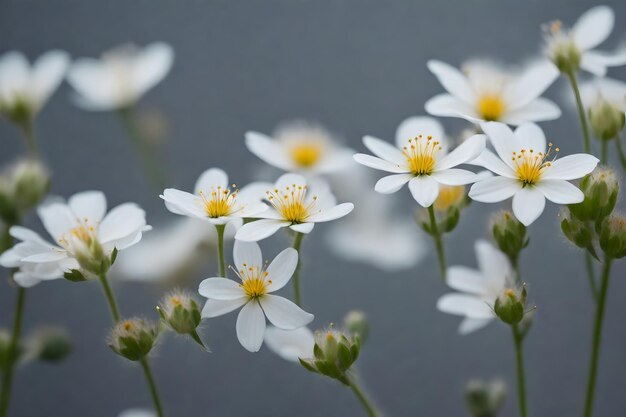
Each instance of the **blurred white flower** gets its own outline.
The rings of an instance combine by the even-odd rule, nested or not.
[[[590,108],[600,101],[605,101],[623,112],[626,112],[626,83],[621,81],[607,78],[594,78],[596,79],[581,83],[580,90],[581,97],[583,104],[586,109]]]
[[[345,169],[352,164],[352,150],[338,145],[337,140],[327,131],[322,127],[301,122],[296,122],[283,125],[275,134],[273,138],[257,132],[246,132],[246,145],[249,150],[263,161],[282,170],[312,175],[325,174]]]
[[[150,410],[133,408],[134,409],[130,409],[126,410],[119,414],[119,417],[156,417],[156,414]]]
[[[463,65],[462,72],[443,62],[432,60],[427,63],[429,69],[437,78],[448,93],[440,94],[428,100],[425,105],[426,112],[436,116],[462,117],[476,123],[482,121],[500,121],[514,126],[527,122],[551,120],[560,117],[561,112],[558,106],[551,101],[540,96],[559,77],[559,71],[548,60],[535,62],[529,65],[520,73],[505,70],[487,61],[473,61]]]
[[[313,350],[315,342],[314,335],[308,327],[304,326],[294,330],[284,330],[270,325],[265,332],[265,342],[269,349],[282,358],[288,361],[298,363],[300,358],[309,358],[313,357]]]
[[[476,182],[470,189],[469,196],[474,200],[487,203],[499,202],[513,197],[512,209],[517,219],[527,226],[536,220],[544,210],[546,198],[557,204],[574,204],[583,201],[584,196],[581,190],[567,181],[580,178],[593,171],[599,161],[594,156],[586,154],[576,154],[556,159],[560,148],[553,148],[551,143],[547,145],[544,133],[537,125],[530,123],[519,126],[514,133],[507,125],[497,122],[481,123],[481,128],[488,136],[498,155],[497,156],[487,149],[473,162],[493,172],[497,176]]]
[[[385,194],[397,192],[407,183],[414,199],[423,207],[430,207],[438,196],[440,185],[465,185],[475,181],[475,174],[469,171],[453,168],[476,158],[484,149],[486,140],[485,135],[476,135],[466,140],[451,152],[447,154],[447,145],[440,125],[434,119],[426,117],[414,117],[403,122],[396,137],[396,147],[382,140],[369,136],[363,137],[363,143],[375,156],[357,153],[353,158],[360,164],[379,170],[394,173],[379,180],[374,187],[376,191]]]
[[[76,91],[76,103],[84,109],[100,111],[109,110],[116,110],[132,106],[149,90],[159,83],[170,71],[173,61],[174,53],[171,46],[162,42],[155,42],[141,48],[131,44],[117,47],[104,53],[100,59],[86,58],[77,59],[72,65],[68,74],[68,81]]]
[[[15,274],[14,278],[18,284],[26,287],[34,285],[40,281],[61,278],[65,272],[75,269],[81,269],[94,274],[102,268],[102,264],[109,261],[113,249],[123,250],[139,242],[144,231],[150,230],[150,226],[146,226],[145,213],[138,205],[131,203],[121,204],[106,214],[106,199],[103,193],[96,191],[86,191],[74,195],[66,202],[52,202],[38,207],[38,214],[44,226],[57,244],[49,243],[32,230],[17,225],[10,229],[10,235],[22,242],[0,255],[0,265],[13,268],[19,267],[20,271]]]
[[[619,50],[613,53],[601,52],[593,49],[607,39],[613,30],[615,17],[612,9],[607,6],[596,6],[585,12],[577,21],[571,29],[564,29],[560,21],[552,22],[546,29],[546,54],[561,71],[572,71],[581,68],[597,76],[605,76],[608,67],[626,65],[626,49]]]
[[[446,294],[438,299],[437,308],[443,312],[465,317],[459,328],[460,334],[466,334],[479,329],[490,323],[492,319],[496,317],[493,308],[496,299],[508,288],[515,287],[515,274],[506,256],[487,241],[479,240],[474,244],[479,270],[477,270],[461,266],[452,266],[448,268],[446,283],[453,289],[460,292]]]
[[[284,287],[292,277],[298,262],[298,252],[292,248],[287,248],[277,255],[265,269],[260,248],[255,242],[235,241],[233,253],[234,265],[233,269],[240,279],[241,283],[225,278],[209,278],[202,281],[199,287],[199,293],[208,299],[202,311],[202,318],[211,318],[223,315],[243,306],[238,316],[236,328],[238,338],[243,347],[251,352],[257,352],[261,347],[266,329],[266,317],[276,327],[287,330],[292,330],[306,325],[312,321],[314,317],[286,298],[270,294]]]
[[[0,57],[0,114],[15,122],[22,123],[27,122],[39,112],[63,80],[69,63],[69,55],[62,51],[49,51],[40,56],[31,66],[25,57],[21,52],[12,51],[6,53]]]
[[[281,176],[274,185],[266,184],[266,199],[273,206],[269,209],[254,216],[260,219],[243,225],[236,233],[235,239],[246,241],[257,241],[270,236],[281,228],[288,227],[294,231],[307,234],[312,231],[315,223],[331,221],[345,216],[353,210],[354,204],[348,203],[336,204],[336,200],[326,183],[322,181],[313,181],[308,184],[306,179],[300,175],[289,173]]]

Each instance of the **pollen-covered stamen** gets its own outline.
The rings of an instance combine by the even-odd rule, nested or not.
[[[303,141],[292,144],[290,147],[289,152],[292,159],[296,164],[302,167],[310,167],[316,164],[319,160],[321,156],[322,152],[322,148],[321,144],[312,142]]]
[[[216,218],[230,215],[242,209],[242,207],[236,207],[236,200],[238,192],[234,183],[232,186],[234,191],[227,187],[222,187],[220,186],[214,187],[208,195],[201,190],[199,194],[204,204],[206,214],[212,218]]]
[[[540,179],[544,171],[551,166],[552,163],[556,158],[560,148],[554,148],[554,156],[551,160],[550,158],[552,151],[552,143],[550,143],[546,153],[540,152],[536,152],[532,149],[523,149],[519,152],[513,152],[512,159],[518,179],[522,182],[524,186],[536,184]]]
[[[282,190],[276,189],[266,192],[267,199],[272,205],[281,215],[284,219],[296,223],[300,223],[305,222],[307,218],[316,213],[315,208],[317,200],[317,196],[313,196],[307,204],[306,200],[308,189],[307,185],[300,185],[292,184],[291,186],[287,186]]]
[[[442,148],[439,141],[433,140],[432,136],[422,137],[424,136],[420,135],[408,140],[408,145],[403,147],[402,153],[406,158],[411,172],[416,175],[429,175],[433,173],[436,165],[436,155]]]
[[[69,252],[73,253],[77,251],[79,248],[90,247],[97,241],[96,232],[96,225],[91,223],[88,218],[85,218],[77,221],[78,225],[66,233],[62,235],[60,239],[58,240],[59,244]]]
[[[267,293],[267,287],[272,283],[272,279],[268,279],[268,272],[264,270],[261,267],[248,265],[244,263],[239,270],[238,270],[231,266],[229,266],[238,276],[242,282],[240,286],[244,291],[247,297],[252,298],[256,298],[261,297]]]
[[[485,94],[480,97],[477,104],[477,108],[478,112],[484,120],[489,121],[495,121],[499,120],[504,113],[505,109],[505,104],[503,98],[498,94],[488,93],[490,94]]]

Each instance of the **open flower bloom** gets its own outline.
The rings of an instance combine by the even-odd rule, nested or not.
[[[150,230],[150,226],[146,226],[145,212],[133,202],[119,205],[106,214],[106,200],[103,193],[96,191],[86,191],[74,195],[66,202],[54,202],[38,207],[38,214],[44,226],[57,244],[50,243],[33,231],[16,225],[10,229],[11,236],[22,242],[0,255],[0,266],[21,269],[14,277],[17,283],[23,286],[31,286],[41,281],[61,278],[65,272],[76,269],[94,273],[93,269],[98,268],[104,260],[109,260],[113,249],[123,250],[139,242],[144,231]]]
[[[223,170],[216,168],[211,168],[202,173],[195,185],[193,194],[175,189],[166,189],[160,197],[164,200],[167,208],[173,213],[205,220],[215,225],[222,225],[234,220],[240,221],[245,217],[255,217],[269,208],[262,201],[268,184],[262,183],[253,183],[239,190],[235,189],[235,184],[229,187],[227,174]]]
[[[558,149],[547,143],[543,131],[535,124],[525,124],[517,128],[514,132],[505,124],[495,122],[481,123],[481,128],[488,136],[498,156],[486,149],[474,162],[493,172],[496,176],[476,182],[470,189],[469,196],[474,200],[487,203],[499,202],[513,197],[512,208],[517,219],[527,226],[536,220],[544,210],[546,199],[558,204],[574,204],[583,201],[584,196],[581,190],[567,181],[580,178],[593,171],[599,161],[594,156],[586,154],[575,154],[557,159]]]
[[[559,72],[548,60],[534,62],[518,74],[503,70],[490,63],[476,61],[465,64],[462,71],[440,61],[432,60],[427,63],[429,69],[438,79],[447,92],[433,97],[426,102],[425,108],[428,113],[437,116],[461,117],[473,122],[488,121],[500,121],[514,126],[527,122],[551,120],[560,117],[561,112],[558,106],[551,101],[539,96],[558,78]]]
[[[597,78],[580,84],[580,89],[581,99],[585,108],[588,109],[592,107],[599,102],[606,102],[625,113],[626,111],[626,83],[621,81],[607,78]]]
[[[321,127],[300,122],[285,125],[276,132],[274,139],[257,132],[246,132],[246,145],[249,150],[263,161],[285,171],[314,175],[324,174],[345,169],[352,164],[352,150],[338,145],[336,139],[328,132]]]
[[[159,83],[169,72],[173,62],[174,53],[170,45],[160,42],[156,42],[139,49],[134,45],[123,45],[104,53],[101,59],[83,58],[76,60],[72,65],[68,74],[68,81],[77,92],[76,103],[81,107],[87,110],[116,110],[131,106],[135,103],[149,90]]]
[[[443,312],[465,317],[459,328],[460,334],[466,334],[481,328],[488,324],[495,316],[493,307],[496,300],[506,289],[515,287],[515,275],[507,257],[490,243],[484,240],[480,240],[475,243],[475,249],[479,270],[472,269],[462,266],[452,266],[448,268],[446,284],[458,292],[446,294],[440,297],[437,303],[437,308]]]
[[[309,184],[305,178],[297,174],[288,173],[281,176],[274,185],[266,184],[266,200],[272,205],[269,209],[254,216],[260,219],[243,225],[236,233],[235,239],[245,241],[257,241],[269,237],[281,228],[287,227],[296,232],[309,233],[313,230],[315,223],[331,221],[345,216],[353,210],[354,204],[348,203],[336,204],[336,200],[326,183],[321,181],[314,181]]]
[[[463,185],[475,182],[476,175],[472,172],[454,167],[474,159],[485,149],[486,135],[473,135],[448,154],[441,126],[431,118],[416,117],[404,121],[398,129],[396,137],[396,147],[382,140],[369,136],[363,137],[363,143],[375,156],[360,154],[354,155],[354,159],[361,164],[378,170],[394,173],[379,180],[374,187],[376,191],[385,194],[395,193],[407,183],[415,200],[423,207],[430,207],[439,195],[440,185]]]
[[[23,54],[16,51],[6,53],[0,57],[0,113],[13,121],[25,116],[29,118],[37,114],[45,104],[63,80],[69,63],[69,55],[62,51],[49,51],[38,58],[31,66]]]
[[[240,283],[226,278],[209,278],[202,281],[199,287],[199,293],[208,299],[201,313],[203,318],[211,318],[223,315],[243,306],[237,318],[236,329],[238,338],[243,347],[251,352],[257,352],[261,347],[266,329],[266,317],[276,327],[286,330],[293,330],[306,325],[312,321],[314,316],[304,311],[294,303],[282,297],[270,294],[286,286],[298,264],[298,252],[292,248],[287,248],[277,255],[267,268],[264,268],[261,250],[255,242],[235,241],[233,255],[235,265],[233,269],[241,281]]]
[[[585,12],[577,21],[571,29],[564,29],[560,21],[555,21],[546,27],[546,55],[558,66],[565,64],[574,68],[581,68],[597,76],[605,76],[608,67],[626,65],[626,50],[621,50],[614,53],[600,52],[593,49],[607,39],[613,30],[615,17],[613,10],[607,6],[596,6]]]
[[[298,363],[300,358],[310,358],[314,356],[313,352],[315,341],[314,335],[308,327],[304,326],[294,330],[285,330],[270,326],[266,330],[264,339],[266,344],[272,351],[285,360]]]

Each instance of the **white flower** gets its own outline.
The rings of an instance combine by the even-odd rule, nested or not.
[[[551,144],[546,145],[546,139],[542,130],[536,125],[531,123],[522,125],[513,132],[507,125],[495,122],[481,123],[481,128],[488,136],[498,155],[486,150],[473,162],[493,172],[497,176],[476,182],[470,189],[469,196],[474,200],[487,203],[499,202],[513,197],[512,209],[517,219],[527,226],[536,220],[544,210],[546,199],[558,204],[574,204],[583,201],[584,197],[582,191],[567,181],[580,178],[593,171],[599,161],[594,156],[586,154],[576,154],[556,159],[560,148],[553,148]]]
[[[30,118],[39,112],[62,81],[69,64],[69,55],[62,51],[49,51],[38,58],[31,66],[23,54],[16,51],[6,53],[0,57],[0,113],[10,118],[15,118],[17,112],[26,111]]]
[[[448,93],[438,95],[428,100],[425,105],[426,112],[436,116],[462,117],[473,122],[488,121],[500,121],[515,126],[526,122],[552,120],[560,117],[561,111],[555,103],[539,96],[559,77],[559,72],[550,61],[539,61],[530,65],[519,74],[503,70],[487,62],[470,62],[463,66],[463,72],[443,62],[432,60],[426,64]]]
[[[314,335],[308,327],[304,326],[294,330],[285,330],[270,326],[266,330],[264,340],[269,349],[285,360],[298,363],[299,358],[312,358],[315,341]]]
[[[276,132],[274,139],[257,132],[246,132],[246,147],[254,154],[265,162],[285,171],[316,175],[339,171],[348,167],[352,164],[352,150],[338,145],[332,135],[321,127],[300,122],[285,125]]]
[[[68,81],[77,92],[76,103],[81,107],[87,110],[116,110],[131,106],[137,102],[145,93],[161,81],[169,72],[173,62],[174,51],[170,45],[160,42],[156,42],[141,48],[131,45],[120,46],[104,53],[101,59],[84,58],[76,60],[71,67],[68,76]]]
[[[215,225],[222,225],[234,220],[240,221],[245,217],[254,217],[269,209],[262,201],[268,185],[264,183],[253,183],[239,190],[229,188],[227,173],[217,168],[211,168],[202,173],[195,185],[193,194],[175,189],[166,189],[160,197],[164,200],[167,208],[173,213],[205,220]]]
[[[478,263],[479,271],[462,266],[452,266],[448,268],[446,284],[459,292],[447,294],[440,297],[437,303],[437,307],[440,311],[465,317],[459,328],[460,334],[466,334],[481,328],[488,324],[495,316],[493,309],[495,301],[502,292],[515,286],[515,274],[506,256],[487,241],[479,240],[474,245]]]
[[[262,344],[266,328],[266,317],[276,327],[286,330],[293,330],[306,325],[312,321],[314,316],[302,310],[295,304],[285,298],[270,294],[286,286],[298,264],[298,252],[292,248],[287,248],[277,255],[267,268],[263,267],[262,253],[257,243],[249,242],[235,241],[233,255],[235,265],[233,269],[240,279],[241,283],[225,278],[209,278],[202,281],[199,287],[199,293],[208,299],[202,311],[202,317],[209,318],[220,316],[243,306],[237,318],[236,329],[238,338],[243,347],[252,353],[258,351]]]
[[[129,409],[119,414],[119,417],[156,417],[156,414],[150,410],[133,408],[134,409]]]
[[[476,135],[468,139],[451,152],[447,154],[447,146],[440,124],[433,119],[426,117],[409,118],[401,124],[396,135],[396,147],[379,139],[369,136],[363,137],[363,143],[377,157],[364,154],[355,154],[354,158],[359,164],[395,174],[381,178],[375,185],[375,191],[385,194],[394,193],[408,183],[413,198],[423,207],[430,207],[438,196],[440,185],[465,185],[475,181],[475,174],[469,171],[453,168],[476,158],[484,149],[486,140],[485,135]]]
[[[580,89],[581,99],[585,108],[589,109],[599,102],[605,101],[623,112],[626,112],[626,83],[617,80],[606,78],[596,78],[592,80],[580,84]]]
[[[607,39],[613,30],[615,17],[612,9],[607,6],[596,6],[585,12],[577,21],[571,29],[565,31],[559,21],[552,22],[546,30],[546,53],[558,67],[562,63],[570,66],[579,67],[598,76],[605,76],[608,67],[626,65],[626,49],[614,53],[600,52],[593,49]]]
[[[321,181],[312,182],[308,184],[306,179],[300,175],[289,173],[281,176],[274,185],[266,184],[266,200],[273,206],[267,210],[254,216],[260,219],[243,225],[236,233],[235,239],[245,241],[257,241],[269,237],[281,228],[288,227],[294,231],[307,234],[312,231],[315,223],[331,221],[345,216],[351,212],[355,206],[351,203],[343,203],[338,205],[327,184]]]
[[[150,226],[146,226],[145,212],[135,204],[127,203],[119,205],[106,214],[106,200],[103,193],[96,191],[89,191],[76,194],[69,198],[68,202],[54,202],[38,207],[38,214],[44,226],[57,244],[50,243],[33,231],[16,225],[10,229],[10,235],[21,241],[0,256],[0,265],[13,268],[19,267],[20,271],[15,274],[14,278],[21,286],[32,286],[40,281],[61,278],[65,272],[74,269],[79,269],[90,263],[98,263],[110,256],[113,249],[123,250],[139,242],[144,231],[150,230]]]

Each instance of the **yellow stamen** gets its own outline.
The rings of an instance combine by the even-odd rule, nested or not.
[[[314,214],[313,210],[316,203],[317,197],[313,196],[310,202],[305,202],[308,189],[307,185],[299,185],[293,184],[290,186],[286,186],[284,190],[275,189],[271,191],[266,192],[268,200],[284,219],[296,223],[300,223],[305,222],[307,218]]]
[[[429,175],[433,173],[436,162],[436,153],[442,149],[439,141],[433,140],[432,136],[427,136],[425,139],[421,134],[413,139],[409,139],[407,146],[403,147],[402,152],[406,158],[409,166],[409,168],[414,175]]]
[[[525,185],[534,185],[539,181],[546,168],[550,167],[556,156],[552,160],[548,160],[549,156],[552,151],[552,145],[550,142],[547,153],[540,152],[536,152],[532,149],[527,150],[523,149],[519,152],[513,152],[512,157],[518,179]],[[555,148],[555,153],[559,153],[559,148]]]
[[[251,266],[244,264],[240,270],[238,271],[233,268],[242,281],[240,286],[244,291],[247,297],[252,298],[257,298],[261,297],[267,293],[267,287],[272,283],[272,279],[268,279],[268,271],[263,271],[261,267]]]
[[[296,164],[300,166],[305,168],[310,167],[314,165],[319,161],[322,151],[320,144],[316,143],[304,142],[298,142],[291,147],[290,152],[291,157]]]
[[[505,104],[501,96],[496,94],[485,94],[479,98],[477,105],[478,108],[478,112],[484,120],[491,121],[498,121],[503,114],[505,110]]]
[[[205,211],[209,217],[216,218],[230,215],[235,211],[234,207],[236,202],[236,198],[238,190],[231,191],[228,187],[224,188],[219,185],[216,189],[212,190],[208,196],[204,192],[200,191],[200,196],[205,204]]]

